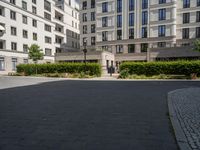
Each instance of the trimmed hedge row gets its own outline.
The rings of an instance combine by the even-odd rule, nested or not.
[[[193,74],[193,73],[198,74],[200,75],[200,61],[172,61],[170,62],[126,62],[121,64],[120,67],[120,72],[122,72],[127,71],[130,75],[134,74],[141,75],[145,75],[149,76],[162,74],[171,75],[188,75],[186,76]]]
[[[101,74],[101,68],[100,64],[94,63],[87,63],[86,65],[83,63],[53,63],[51,64],[21,64],[17,66],[17,73],[23,73],[26,75],[33,75],[37,73],[37,74],[50,73],[72,73],[70,74],[77,73],[82,73],[86,71],[87,74],[93,76],[100,76]]]

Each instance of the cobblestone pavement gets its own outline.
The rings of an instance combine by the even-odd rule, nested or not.
[[[171,92],[169,95],[173,109],[179,124],[177,127],[175,124],[174,128],[175,130],[179,130],[180,131],[175,131],[177,134],[178,141],[180,145],[183,144],[189,145],[188,146],[189,148],[193,150],[200,150],[200,88],[188,88],[186,89],[182,89]],[[183,132],[183,135],[180,134],[178,133]],[[182,129],[177,129],[178,127],[178,126]]]

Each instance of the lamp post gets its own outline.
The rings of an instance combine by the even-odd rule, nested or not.
[[[86,58],[87,50],[86,45],[87,47],[87,41],[85,41],[83,45],[85,47],[83,49],[84,57],[85,69],[85,73],[86,71]]]

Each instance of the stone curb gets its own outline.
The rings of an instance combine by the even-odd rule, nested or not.
[[[169,92],[167,97],[168,101],[169,116],[174,130],[175,135],[178,145],[180,149],[181,150],[192,150],[188,142],[184,132],[182,128],[181,127],[180,121],[177,116],[175,110],[173,106],[172,99],[173,101],[173,93],[177,92],[178,91],[182,90],[183,89],[179,89],[174,91]]]

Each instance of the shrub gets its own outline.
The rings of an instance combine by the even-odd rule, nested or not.
[[[84,63],[56,63],[52,64],[21,64],[17,66],[17,73],[23,73],[26,75],[34,75],[36,72],[36,67],[37,69],[37,74],[54,73],[68,73],[72,74],[77,73],[79,74],[86,71],[87,75],[94,76],[100,76],[101,74],[101,68],[100,64],[94,63],[88,63],[87,62],[86,67]]]
[[[121,71],[119,77],[120,78],[124,79],[128,77],[129,75],[129,70],[127,69],[125,69]]]
[[[143,75],[150,76],[163,74],[170,75],[184,75],[189,76],[194,73],[198,75],[199,73],[200,75],[200,61],[172,61],[170,62],[126,62],[121,64],[120,67],[120,72],[122,72],[127,69],[128,69],[128,73],[131,75],[135,74],[139,75]]]

